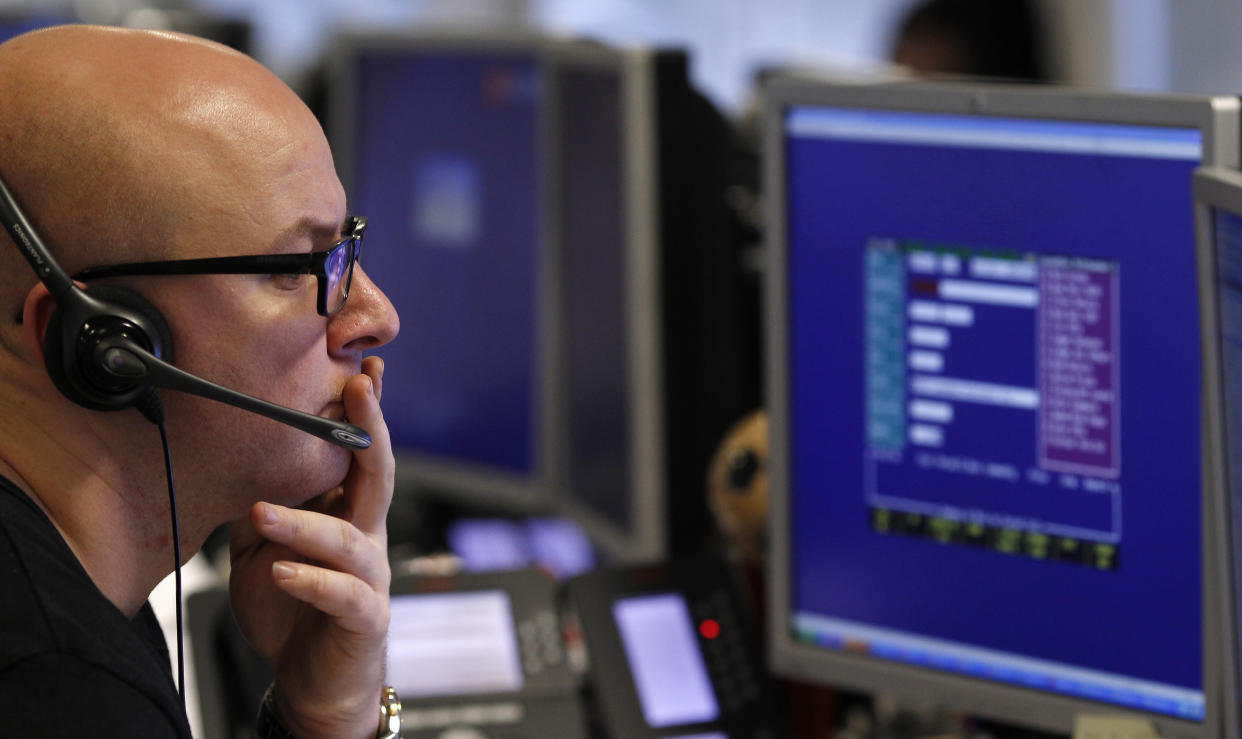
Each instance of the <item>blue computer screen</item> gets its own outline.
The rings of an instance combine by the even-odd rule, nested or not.
[[[0,43],[27,32],[53,26],[71,23],[74,19],[69,15],[54,11],[37,11],[10,15],[0,14]]]
[[[787,176],[787,275],[792,634],[798,642],[869,653],[873,657],[1191,719],[1203,720],[1200,357],[1191,174],[1203,155],[1199,130],[794,106],[783,120]]]
[[[351,209],[371,220],[362,264],[393,302],[402,320],[400,336],[382,351],[387,363],[384,393],[385,414],[397,451],[414,452],[448,462],[525,475],[535,472],[540,325],[537,310],[541,252],[540,93],[534,52],[379,50],[360,54],[356,60]]]

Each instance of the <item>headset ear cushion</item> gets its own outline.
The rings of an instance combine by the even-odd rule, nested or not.
[[[44,337],[43,348],[46,369],[55,386],[69,399],[85,407],[100,410],[112,410],[128,407],[140,393],[130,392],[115,394],[100,389],[86,378],[80,356],[65,357],[62,348],[64,330],[61,310],[58,306],[51,316]],[[98,300],[118,307],[117,314],[139,329],[138,333],[148,344],[151,352],[165,361],[171,361],[172,345],[167,323],[157,309],[141,295],[131,290],[110,286],[92,286],[85,289],[86,294]],[[80,327],[70,327],[76,331]]]

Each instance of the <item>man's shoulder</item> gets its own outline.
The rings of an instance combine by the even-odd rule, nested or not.
[[[83,659],[76,655],[53,651],[29,655],[0,669],[0,711],[6,731],[15,736],[64,737],[99,736],[150,737],[164,739],[189,736],[188,729],[178,712],[147,694],[142,688],[104,666]]]
[[[9,663],[42,652],[90,655],[106,644],[106,640],[121,640],[142,638],[137,625],[117,609],[99,590],[46,516],[18,490],[0,478],[0,605],[0,671]]]
[[[135,710],[159,710],[162,716],[180,711],[170,679],[166,652],[152,642],[154,616],[146,608],[137,620],[128,619],[97,588],[49,520],[24,494],[0,478],[0,684],[0,693],[7,693],[10,702],[27,693],[33,702],[41,685],[54,684],[53,675],[66,678],[65,687],[77,686],[78,696],[62,690],[61,698],[73,702],[79,699],[93,703],[99,695],[111,693],[111,700]],[[102,694],[79,678],[87,675],[96,675]]]
[[[5,604],[0,610],[0,669],[12,661],[56,646],[57,636],[51,625],[57,610],[77,608],[81,604],[63,603],[56,593],[72,594],[81,588],[83,579],[90,582],[50,522],[24,494],[7,480],[0,476],[0,603]]]

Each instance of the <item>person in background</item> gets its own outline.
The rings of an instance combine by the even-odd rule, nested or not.
[[[1044,32],[1037,13],[1028,0],[928,0],[912,8],[898,24],[891,55],[894,62],[920,75],[973,76],[1025,82],[1049,82],[1050,78],[1046,56]]]

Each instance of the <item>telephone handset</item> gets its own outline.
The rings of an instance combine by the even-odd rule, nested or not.
[[[387,681],[395,688],[403,703],[403,735],[409,739],[515,739],[545,737],[585,738],[585,716],[576,693],[575,677],[569,666],[555,606],[557,582],[537,569],[493,573],[467,573],[443,576],[394,576],[391,594]]]
[[[562,607],[580,632],[588,667],[585,677],[599,727],[612,739],[776,739],[783,736],[766,670],[759,655],[750,621],[726,563],[712,558],[697,558],[665,564],[595,571],[569,580],[562,588]]]

